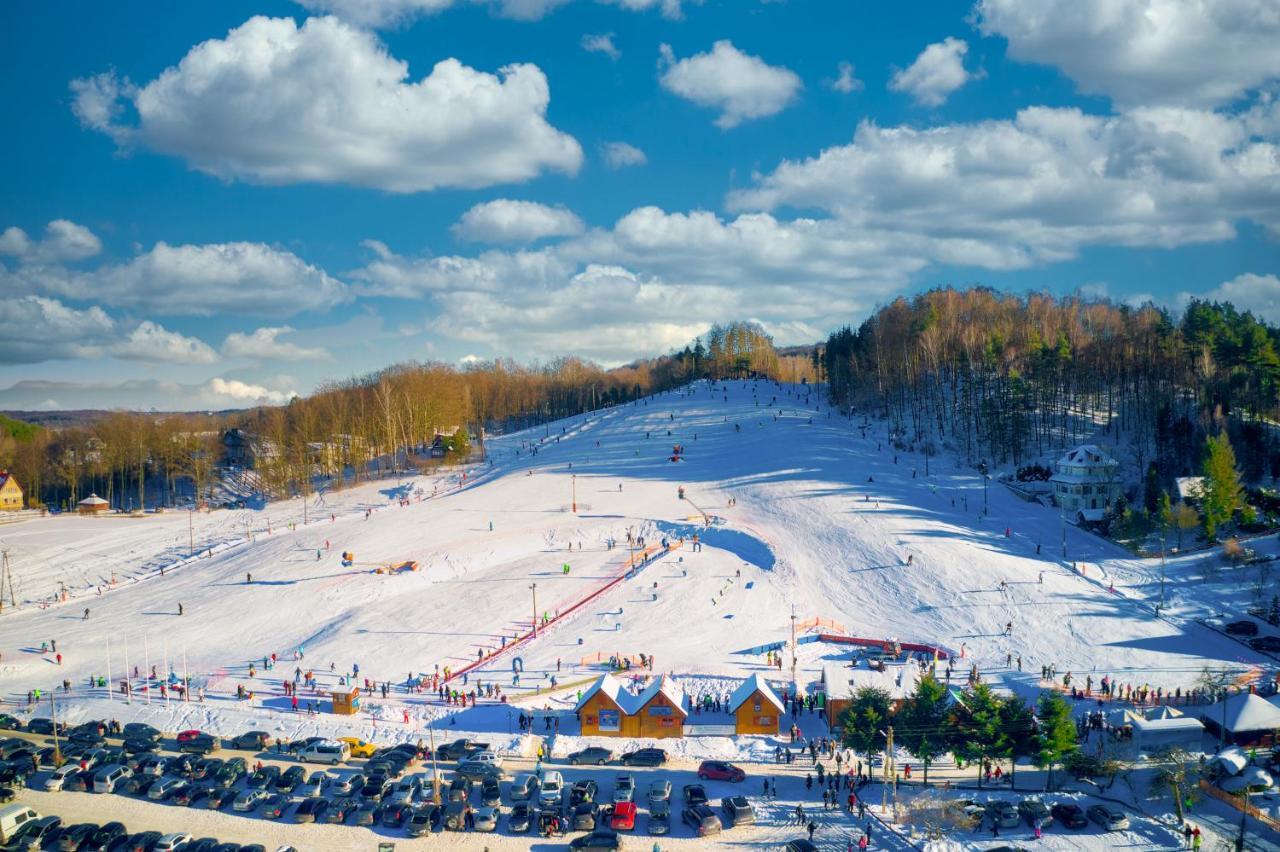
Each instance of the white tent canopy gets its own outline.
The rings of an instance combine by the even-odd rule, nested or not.
[[[1233,734],[1253,732],[1269,732],[1280,728],[1280,709],[1265,699],[1253,693],[1239,693],[1222,701],[1201,709],[1200,717],[1217,725],[1224,725],[1227,731]]]

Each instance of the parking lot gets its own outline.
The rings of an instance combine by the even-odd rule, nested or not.
[[[910,848],[869,814],[860,820],[840,806],[824,807],[819,788],[805,785],[808,764],[713,766],[701,773],[699,763],[667,761],[657,766],[623,765],[621,752],[587,755],[590,765],[571,765],[563,755],[542,764],[525,757],[479,756],[476,745],[436,744],[441,786],[438,805],[431,791],[432,759],[413,745],[380,748],[357,746],[364,755],[334,766],[302,762],[287,750],[314,747],[314,743],[271,744],[258,750],[221,747],[209,755],[181,754],[175,737],[159,737],[154,748],[125,754],[119,735],[102,738],[83,728],[62,741],[71,762],[57,774],[51,764],[51,736],[11,731],[21,741],[0,743],[11,768],[34,755],[42,765],[17,792],[17,800],[63,820],[61,827],[119,821],[136,834],[106,849],[148,849],[164,833],[189,835],[189,852],[253,852],[288,845],[301,849],[369,849],[378,841],[394,841],[398,848],[523,849],[596,848],[662,849],[717,848],[745,843],[760,849],[783,849],[789,841],[805,838],[812,821],[816,848],[843,851],[871,825],[874,849]],[[1099,827],[1089,824],[1069,829],[1049,819],[1044,830],[1043,848],[1070,848],[1082,841],[1107,843]],[[1013,812],[991,844],[1031,839],[1030,828]],[[1161,848],[1156,837],[1127,832],[1111,836],[1140,848]],[[114,783],[115,792],[88,792],[104,774]],[[198,751],[210,744],[186,732],[187,748]],[[616,830],[617,846],[608,834],[597,837],[598,846],[584,845],[592,833]],[[862,790],[878,806],[881,788],[873,783]],[[1018,797],[994,791],[979,798],[1017,801]],[[965,837],[987,844],[987,831]],[[554,787],[557,774],[563,781],[558,795],[544,788]],[[766,778],[778,795],[763,796]],[[128,767],[126,772],[103,770],[116,764]],[[144,746],[133,736],[130,748]]]

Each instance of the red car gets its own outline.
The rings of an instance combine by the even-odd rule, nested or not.
[[[636,803],[627,801],[614,804],[609,826],[615,831],[625,830],[627,831],[634,830],[637,811]]]
[[[703,780],[723,780],[737,783],[745,780],[745,771],[739,767],[724,761],[709,760],[702,762],[698,770],[698,777]]]
[[[203,732],[198,730],[193,729],[184,731],[177,734],[176,741],[179,744],[186,742],[203,735]]]

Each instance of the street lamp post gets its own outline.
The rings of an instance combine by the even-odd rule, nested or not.
[[[537,585],[536,582],[530,585],[530,589],[532,593],[533,607],[533,623],[532,634],[535,639],[537,637],[538,617],[538,613],[536,601],[536,589]]]

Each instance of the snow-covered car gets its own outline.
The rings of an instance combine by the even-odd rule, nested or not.
[[[240,812],[247,812],[255,810],[270,795],[261,789],[247,789],[239,794],[232,803],[232,810]]]
[[[993,801],[987,804],[986,815],[991,822],[1002,828],[1015,828],[1022,822],[1016,806],[1012,802],[1002,801]]]
[[[498,809],[491,807],[480,807],[474,812],[473,821],[473,827],[476,832],[493,832],[497,830],[498,814]]]
[[[1087,812],[1089,819],[1107,831],[1120,831],[1127,830],[1130,824],[1127,816],[1124,811],[1115,805],[1107,803],[1099,803],[1089,807]]]

